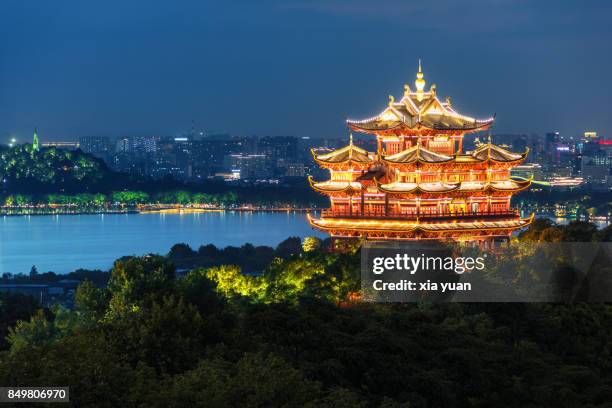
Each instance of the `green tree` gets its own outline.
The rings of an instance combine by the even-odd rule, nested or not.
[[[189,192],[185,191],[179,191],[175,192],[175,203],[181,204],[184,205],[189,204],[191,201],[191,195]]]
[[[14,327],[19,320],[27,321],[35,314],[40,307],[38,303],[33,297],[24,295],[19,293],[13,293],[7,292],[5,293],[0,293],[0,351],[8,348],[7,336],[9,333],[9,328]]]
[[[219,358],[202,360],[197,368],[180,375],[173,381],[168,383],[166,390],[158,395],[160,406],[224,407],[229,406],[254,407],[294,407],[303,406],[321,394],[321,386],[316,382],[305,379],[302,374],[283,359],[272,354],[254,353],[247,353],[235,363]]]
[[[588,222],[578,221],[573,221],[567,225],[564,229],[564,242],[591,242],[594,236],[597,231],[597,227],[593,224]]]
[[[30,277],[30,279],[35,279],[38,275],[38,271],[35,265],[32,265],[29,275]]]
[[[163,257],[156,255],[148,255],[141,257],[127,257],[117,260],[112,269],[108,287],[111,293],[110,306],[108,313],[108,318],[119,317],[131,312],[137,312],[143,307],[147,307],[154,301],[172,293],[174,288],[175,270],[173,265]]]
[[[168,295],[161,299],[157,298],[148,308],[144,309],[138,314],[129,316],[115,323],[112,334],[117,344],[121,344],[121,348],[128,350],[130,355],[152,367],[161,373],[178,373],[194,367],[202,354],[206,343],[218,339],[205,330],[205,324],[199,312],[193,305],[185,303],[183,299],[175,295]]]
[[[307,253],[315,251],[321,248],[321,240],[317,237],[305,237],[302,244],[303,251]]]
[[[58,334],[56,329],[52,323],[48,320],[43,310],[39,310],[27,321],[18,321],[14,328],[10,328],[7,338],[10,345],[11,353],[16,353],[25,348],[40,347],[46,345],[55,340]]]
[[[194,273],[201,273],[217,285],[217,290],[225,296],[229,298],[240,296],[252,297],[256,299],[260,297],[265,289],[262,280],[256,277],[243,274],[238,266],[220,266],[202,270],[191,271]]]
[[[298,237],[290,237],[281,242],[277,247],[275,253],[277,257],[284,258],[288,258],[293,255],[301,253],[302,251],[301,239]]]
[[[96,287],[91,281],[87,280],[78,286],[75,295],[75,310],[79,317],[80,322],[87,325],[94,325],[103,318],[107,308],[109,300],[108,292],[104,289]]]

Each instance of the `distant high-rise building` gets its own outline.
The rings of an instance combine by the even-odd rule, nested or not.
[[[267,168],[273,173],[280,174],[284,173],[287,163],[295,162],[298,157],[298,140],[296,137],[288,136],[278,136],[274,137],[263,137],[259,140],[257,149],[259,154],[265,155]]]
[[[303,177],[306,175],[306,171],[304,163],[287,163],[285,175],[287,177]]]
[[[558,163],[559,159],[559,152],[557,148],[560,142],[560,134],[558,131],[546,133],[545,138],[545,143],[544,148],[546,156],[547,162],[550,164],[554,164]]]
[[[129,147],[130,145],[129,138],[120,138],[116,140],[116,152],[119,153],[125,153],[129,152]]]
[[[589,156],[583,156],[581,163],[581,175],[584,179],[592,188],[599,189],[606,189],[612,186],[611,170],[612,168],[612,158],[603,151],[601,151]]]
[[[150,175],[152,174],[160,144],[160,137],[156,136],[131,136],[120,138],[116,140],[115,154],[112,161],[113,165],[117,170],[139,175]]]
[[[96,157],[101,158],[108,163],[110,162],[111,152],[111,147],[110,138],[103,136],[84,136],[79,138],[79,142],[80,148],[83,152],[91,154]]]
[[[270,175],[269,171],[266,166],[266,156],[262,154],[233,154],[228,156],[231,171],[240,171],[240,179],[253,180],[263,179],[269,177]]]
[[[131,153],[139,155],[148,154],[154,154],[157,150],[157,146],[160,140],[160,138],[156,136],[132,136],[128,137],[124,137],[117,139],[116,146],[116,153]]]

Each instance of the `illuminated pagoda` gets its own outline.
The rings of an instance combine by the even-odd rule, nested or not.
[[[515,231],[528,225],[534,217],[523,218],[510,205],[512,195],[529,187],[531,180],[515,180],[510,178],[510,169],[524,161],[528,152],[517,154],[493,144],[490,137],[487,142],[478,144],[474,150],[463,152],[463,135],[487,130],[492,125],[494,118],[480,120],[460,114],[453,107],[449,97],[443,102],[437,97],[435,84],[426,91],[424,77],[420,62],[414,91],[406,84],[403,97],[397,101],[390,95],[388,106],[379,115],[363,120],[348,120],[347,124],[352,131],[376,135],[377,152],[369,152],[355,145],[351,136],[348,146],[332,151],[312,151],[315,162],[332,173],[330,180],[320,182],[309,179],[312,188],[330,198],[331,206],[322,212],[320,218],[308,217],[312,226],[328,233],[335,238],[363,238],[375,240],[424,240],[478,241],[485,243],[497,240],[506,240]]]

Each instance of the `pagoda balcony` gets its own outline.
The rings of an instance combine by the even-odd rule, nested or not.
[[[320,211],[323,218],[356,218],[354,219],[367,218],[392,219],[401,220],[419,219],[446,220],[469,218],[486,218],[513,217],[519,217],[520,213],[517,209],[481,211],[456,211],[453,213],[448,212],[432,213],[426,213],[406,212],[402,213],[389,209],[386,214],[382,211],[366,211],[362,214],[359,210],[351,213],[347,211],[335,211],[328,209]]]

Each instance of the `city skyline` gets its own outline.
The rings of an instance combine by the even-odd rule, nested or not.
[[[74,140],[83,135],[123,136],[153,134],[172,137],[187,132],[193,120],[197,128],[216,133],[305,136],[327,138],[347,138],[345,119],[375,115],[388,95],[401,96],[401,83],[412,83],[420,56],[428,83],[437,83],[440,96],[461,95],[452,103],[472,117],[497,115],[494,133],[539,133],[556,130],[569,137],[591,129],[608,138],[612,120],[606,110],[612,100],[612,87],[607,73],[612,57],[604,51],[612,36],[607,20],[612,12],[610,5],[596,1],[570,5],[547,2],[530,3],[507,1],[491,3],[478,1],[459,6],[446,2],[430,4],[386,0],[375,5],[359,1],[236,3],[232,8],[220,2],[183,2],[179,5],[132,2],[128,6],[112,1],[100,7],[70,1],[59,4],[13,2],[5,6],[7,21],[0,30],[12,42],[3,44],[0,54],[0,143],[16,136],[21,141],[29,140],[35,126],[47,140]]]

